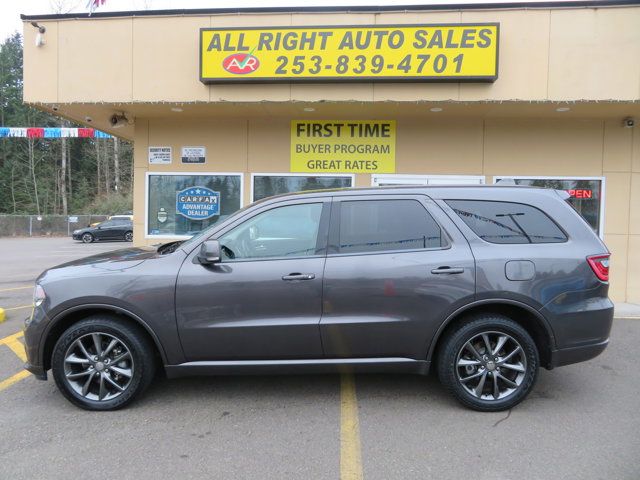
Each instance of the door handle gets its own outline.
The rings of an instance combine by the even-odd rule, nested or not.
[[[292,274],[282,276],[282,280],[286,281],[305,280],[310,280],[315,279],[315,274],[308,274],[294,273],[290,273]]]
[[[460,274],[464,273],[464,268],[456,267],[441,266],[435,269],[432,269],[431,272],[433,274]]]

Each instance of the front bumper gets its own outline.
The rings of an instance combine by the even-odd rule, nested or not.
[[[48,318],[41,307],[37,307],[33,309],[31,317],[26,320],[24,331],[24,342],[27,359],[24,368],[33,374],[38,379],[43,380],[47,380],[47,373],[42,360],[41,341],[45,325],[48,323]]]
[[[40,366],[34,365],[28,362],[27,361],[24,365],[24,369],[28,371],[34,375],[37,379],[46,381],[47,379],[47,373],[42,366]]]

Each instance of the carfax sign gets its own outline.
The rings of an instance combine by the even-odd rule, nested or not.
[[[220,197],[220,193],[205,187],[197,186],[189,187],[176,193],[176,212],[191,220],[204,220],[219,215]]]
[[[293,120],[291,124],[291,172],[320,173],[395,173],[396,121],[346,121],[342,120],[324,121]]]
[[[465,81],[494,82],[498,75],[498,57],[499,23],[494,23],[468,24],[340,26],[254,28],[201,28],[200,33],[200,80],[205,83],[271,82],[408,81],[412,82],[431,81]]]

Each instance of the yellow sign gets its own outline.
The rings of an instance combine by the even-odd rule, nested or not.
[[[318,121],[293,120],[291,124],[291,172],[323,173],[395,173],[396,121]]]
[[[200,31],[200,80],[205,83],[267,82],[372,81],[494,81],[497,80],[499,23],[480,24],[457,24],[382,26],[244,28],[213,29],[204,27]]]

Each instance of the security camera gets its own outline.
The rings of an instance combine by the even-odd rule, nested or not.
[[[86,116],[85,119],[86,122],[90,123],[94,120],[89,116]]]
[[[109,122],[112,128],[118,128],[122,127],[128,123],[128,120],[124,114],[114,114],[110,117]]]
[[[623,120],[623,126],[626,128],[633,128],[635,125],[635,119],[632,117],[628,117]]]

